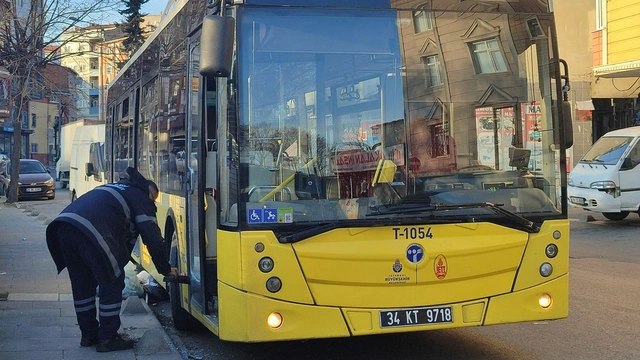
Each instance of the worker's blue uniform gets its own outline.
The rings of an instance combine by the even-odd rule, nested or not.
[[[159,273],[165,275],[170,273],[170,266],[167,260],[167,247],[163,239],[155,217],[156,208],[154,201],[150,199],[148,182],[139,172],[132,168],[128,168],[120,182],[97,187],[79,198],[64,209],[47,227],[46,237],[49,250],[59,273],[67,266],[69,273],[77,318],[83,337],[109,340],[116,336],[120,325],[119,316],[124,285],[124,267],[129,261],[132,250],[139,234],[146,246]],[[96,318],[96,284],[99,288],[99,324]]]

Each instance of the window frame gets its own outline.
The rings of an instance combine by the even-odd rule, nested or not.
[[[412,17],[413,29],[415,34],[419,34],[433,29],[433,22],[432,11],[423,9],[419,9],[412,12]],[[425,27],[424,29],[419,29],[420,23],[417,21],[418,19],[423,20]]]
[[[472,61],[474,70],[476,75],[505,74],[510,73],[510,66],[505,52],[503,48],[501,38],[498,36],[491,36],[493,37],[481,38],[472,40],[467,43],[468,50]],[[497,48],[489,48],[487,45],[487,49],[482,51],[487,52],[490,56],[491,62],[493,66],[495,71],[489,72],[483,72],[480,67],[479,59],[476,55],[479,51],[474,50],[474,45],[478,44],[483,42],[487,44],[492,41],[495,41],[497,44]],[[500,53],[504,62],[505,66],[505,70],[499,70],[491,54],[496,51]]]
[[[444,85],[443,70],[440,54],[432,54],[428,55],[422,56],[422,60],[424,68],[427,88],[433,88]],[[433,79],[432,74],[430,70],[431,67],[434,67],[438,73],[438,78],[437,76],[438,83],[433,83]],[[430,57],[431,58],[435,59],[435,62],[431,64],[429,62]]]
[[[596,0],[595,15],[596,13],[595,25],[595,29],[596,31],[600,30],[604,30],[606,28],[607,20],[607,1],[605,0]]]

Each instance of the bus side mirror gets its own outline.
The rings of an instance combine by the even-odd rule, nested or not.
[[[229,77],[231,73],[233,54],[235,20],[231,17],[208,15],[203,20],[200,43],[200,74],[204,76],[223,77]]]
[[[571,105],[569,101],[562,101],[563,122],[565,145],[566,149],[572,147],[573,143],[573,134],[572,113],[572,109]]]

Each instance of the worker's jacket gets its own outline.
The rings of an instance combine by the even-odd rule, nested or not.
[[[170,266],[167,259],[167,247],[162,236],[155,217],[156,209],[154,201],[149,198],[148,182],[139,172],[132,168],[128,168],[124,175],[129,179],[124,179],[117,183],[99,186],[83,195],[69,205],[48,225],[46,233],[47,244],[59,274],[66,266],[57,238],[57,226],[61,223],[71,224],[85,235],[92,242],[88,245],[97,251],[109,272],[109,277],[113,280],[120,276],[131,255],[132,250],[139,234],[151,254],[152,260],[160,274],[167,275],[170,271]]]

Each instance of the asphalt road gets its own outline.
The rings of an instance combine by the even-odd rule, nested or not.
[[[579,221],[587,213],[573,208],[570,212],[571,224],[570,277],[570,314],[568,319],[547,322],[504,325],[487,327],[338,339],[329,339],[275,343],[245,344],[222,342],[205,329],[182,333],[171,327],[169,305],[166,301],[152,307],[165,327],[178,343],[185,359],[438,359],[571,359],[640,359],[640,312],[637,304],[640,294],[638,283],[640,271],[640,241],[639,236],[640,218],[636,213],[619,222],[612,222],[597,214],[593,215],[596,221],[586,222]],[[55,200],[25,201],[46,216],[55,217],[69,202],[67,189],[59,189]]]

